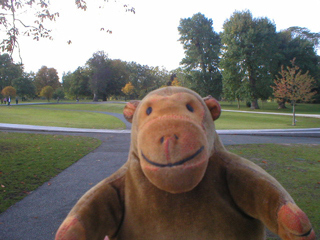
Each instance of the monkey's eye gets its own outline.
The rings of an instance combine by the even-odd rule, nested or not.
[[[146,111],[147,115],[150,115],[152,112],[152,107],[148,107]]]
[[[189,104],[187,104],[186,107],[190,112],[194,112],[194,108]]]

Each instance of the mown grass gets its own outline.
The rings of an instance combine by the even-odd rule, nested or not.
[[[263,114],[242,113],[234,112],[222,112],[220,118],[216,120],[215,125],[216,123],[216,129],[220,130],[221,129],[288,129],[293,128],[291,129],[298,128],[320,128],[320,119],[318,118],[296,117],[296,126],[292,126],[292,116],[271,115]]]
[[[268,144],[241,145],[226,146],[228,150],[244,157],[259,165],[278,180],[286,189],[293,198],[297,204],[308,216],[318,237],[317,239],[320,239],[320,206],[319,202],[320,196],[320,145],[306,145],[290,144],[286,145]],[[274,236],[269,236],[269,239],[281,239]]]
[[[125,104],[117,103],[83,104],[77,104],[59,104],[14,106],[10,107],[1,107],[0,122],[5,123],[12,123],[49,126],[76,127],[81,128],[108,129],[121,129],[125,128],[125,124],[118,119],[101,113],[85,112],[88,111],[94,111],[122,113]],[[216,122],[217,129],[272,129],[295,128],[320,128],[320,119],[301,117],[296,117],[297,122],[296,126],[292,126],[292,116],[287,116],[275,115],[229,112],[223,111],[220,118]],[[300,104],[296,107],[301,109],[300,113],[319,113],[320,104]],[[290,113],[286,110],[276,110],[276,103],[264,103],[264,106],[269,106],[267,111],[281,112]],[[235,104],[229,106],[226,102],[222,102],[222,109],[237,109]],[[241,110],[250,110],[249,108]]]
[[[106,114],[90,112],[76,111],[70,111],[51,109],[30,107],[28,106],[14,106],[10,107],[0,107],[0,121],[1,123],[24,124],[31,125],[50,126],[65,127],[97,129],[124,129],[125,125],[122,121],[115,117]],[[52,106],[50,105],[46,105],[47,107]]]
[[[94,138],[73,136],[54,135],[34,134],[16,133],[0,132],[0,213],[4,211],[13,204],[27,195],[75,162],[96,148],[101,144],[100,140]]]
[[[223,109],[230,110],[250,111],[265,112],[287,113],[292,113],[292,108],[291,104],[286,103],[286,109],[278,109],[278,104],[275,102],[265,102],[259,101],[259,103],[260,109],[252,110],[251,108],[247,107],[245,102],[240,102],[240,109],[238,109],[237,102],[234,102],[220,101],[221,106]],[[296,107],[296,113],[301,114],[320,114],[320,104],[315,104],[297,103]]]
[[[94,103],[89,104],[85,104],[78,103],[76,104],[59,104],[39,105],[29,106],[27,107],[38,108],[58,109],[70,110],[70,109],[74,110],[93,111],[98,111],[109,112],[118,113],[122,114],[125,104],[119,103],[106,103],[92,104]],[[25,107],[27,106],[23,106],[21,107]]]

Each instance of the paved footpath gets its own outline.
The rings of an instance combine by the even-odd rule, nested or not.
[[[0,124],[0,131],[14,131],[30,133],[51,134],[64,134],[78,136],[85,136],[94,137],[99,139],[103,142],[99,147],[81,159],[48,182],[44,183],[43,185],[16,204],[0,215],[0,240],[33,240],[54,239],[55,232],[72,207],[81,196],[93,186],[103,179],[110,175],[126,162],[130,143],[130,129],[120,131],[112,130],[73,129],[10,124]],[[217,131],[225,145],[238,144],[279,143],[320,144],[320,128],[315,129],[281,130],[261,130],[247,131],[243,130],[233,131]]]

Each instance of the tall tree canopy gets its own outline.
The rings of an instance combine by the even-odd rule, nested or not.
[[[46,86],[50,86],[55,90],[61,87],[61,83],[59,81],[59,77],[56,69],[52,68],[48,68],[47,66],[42,66],[36,74],[34,82],[37,89],[37,94],[40,94],[41,90]]]
[[[91,96],[91,93],[89,85],[89,81],[90,75],[89,77],[90,72],[89,69],[84,68],[82,67],[78,67],[73,73],[69,72],[69,73],[63,76],[63,87],[65,92],[67,93],[68,97],[76,98],[76,99],[80,97],[81,96]]]
[[[185,58],[182,59],[181,63],[190,73],[190,81],[192,82],[191,87],[198,91],[200,94],[205,95],[210,94],[216,97],[220,96],[222,87],[221,80],[221,75],[218,68],[219,63],[220,45],[221,47],[219,34],[214,31],[212,26],[213,22],[212,19],[207,19],[202,13],[196,13],[193,17],[180,20],[180,24],[178,28],[180,35],[179,41],[182,43],[185,51]]]
[[[318,93],[315,98],[316,102],[320,102],[320,56],[317,55],[317,48],[319,45],[320,37],[320,33],[313,33],[309,30],[305,28],[297,27],[291,27],[278,33],[279,40],[279,44],[278,57],[279,55],[278,71],[280,71],[282,65],[289,66],[292,59],[295,59],[295,64],[300,67],[300,70],[304,73],[308,71],[310,76],[314,78],[316,83],[314,87]],[[280,100],[279,107],[283,106],[284,102]]]
[[[277,38],[275,25],[267,18],[253,18],[250,11],[245,11],[241,12],[237,11],[223,24],[222,43],[222,55],[221,66],[223,70],[224,86],[234,89],[242,89],[237,94],[244,98],[251,100],[251,108],[259,108],[257,98],[267,99],[272,93],[270,86],[272,82],[273,76],[276,70],[277,60],[275,53],[277,49]],[[224,89],[226,90],[230,92],[230,89]],[[234,96],[235,98],[240,96]]]
[[[11,86],[13,80],[22,76],[23,70],[22,65],[18,64],[14,64],[11,57],[7,54],[0,54],[0,93],[2,89],[7,86]]]
[[[30,74],[24,73],[21,77],[14,79],[12,82],[13,88],[14,86],[17,91],[17,95],[21,97],[23,99],[27,97],[34,97],[36,93],[36,88],[33,82],[33,76]]]
[[[98,96],[102,96],[103,101],[106,101],[108,92],[107,86],[108,84],[108,78],[109,80],[111,74],[110,70],[109,61],[107,54],[103,51],[99,51],[99,52],[94,53],[92,57],[87,61],[87,65],[90,70],[90,88],[93,93],[94,97],[93,96],[93,101],[98,101]]]

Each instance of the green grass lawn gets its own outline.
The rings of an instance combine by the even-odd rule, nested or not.
[[[90,104],[86,104],[82,103],[84,104],[53,104],[45,105],[23,106],[21,105],[20,107],[42,108],[51,109],[75,110],[88,111],[98,111],[109,112],[118,113],[122,114],[125,104],[119,103],[110,103]]]
[[[82,157],[94,149],[101,144],[99,140],[92,138],[55,135],[32,134],[0,132],[0,212],[2,212],[10,206],[24,197],[30,192],[34,190]],[[241,145],[227,146],[227,149],[254,162],[263,168],[278,180],[287,190],[295,200],[302,210],[306,212],[313,225],[314,229],[320,238],[320,205],[317,203],[320,198],[320,162],[319,158],[320,154],[320,145],[303,145],[253,144],[251,145]],[[280,239],[270,235],[268,239]]]
[[[287,103],[286,105],[287,109],[278,109],[278,104],[275,102],[263,102],[259,101],[259,103],[260,109],[252,110],[248,107],[246,106],[245,102],[241,102],[240,105],[240,109],[238,109],[237,104],[237,102],[232,102],[220,101],[221,106],[223,109],[230,110],[250,111],[265,112],[287,113],[292,113],[292,107],[291,105]],[[298,103],[296,106],[296,113],[301,114],[320,114],[320,104],[312,104]]]
[[[293,128],[291,129],[298,128],[320,128],[320,119],[316,118],[296,117],[297,123],[296,121],[296,126],[292,126],[292,116],[271,115],[263,114],[242,113],[234,112],[222,112],[220,118],[216,120],[215,125],[216,123],[216,129],[220,130],[223,129],[288,129]]]
[[[4,106],[0,108],[0,122],[5,123],[10,123],[49,126],[72,127],[83,128],[106,129],[125,129],[125,124],[118,119],[114,117],[99,113],[87,112],[85,111],[95,111],[121,113],[123,112],[124,104],[118,103],[104,103],[102,104],[62,104],[14,106],[10,107]],[[297,117],[297,121],[296,126],[292,126],[292,116],[287,116],[260,114],[229,112],[223,111],[220,118],[216,122],[217,129],[266,129],[301,128],[320,128],[320,119],[313,118]],[[299,113],[320,114],[320,104],[300,104],[296,107],[300,109]],[[289,114],[288,110],[276,110],[276,103],[264,103],[265,111],[284,112]],[[236,104],[229,105],[225,102],[222,102],[222,109],[236,109]],[[241,110],[250,110],[249,108]],[[264,111],[262,109],[258,111]]]
[[[106,114],[89,112],[77,111],[71,111],[51,109],[34,107],[24,106],[17,106],[7,107],[5,106],[0,108],[1,113],[0,116],[0,122],[3,123],[24,124],[31,125],[49,126],[66,127],[80,128],[105,129],[125,129],[125,125],[122,121],[115,117]],[[45,106],[49,107],[52,105],[47,105]]]
[[[101,144],[100,140],[93,138],[73,136],[53,135],[34,134],[14,133],[0,132],[0,213],[4,211],[10,206],[21,199],[72,164],[90,152]]]
[[[294,145],[288,144],[286,145],[268,144],[241,145],[227,146],[228,150],[244,157],[252,161],[260,166],[273,176],[283,185],[293,198],[297,204],[308,216],[318,237],[317,239],[320,239],[320,206],[319,202],[320,196],[320,145]],[[275,237],[270,237],[267,239],[280,239]]]

